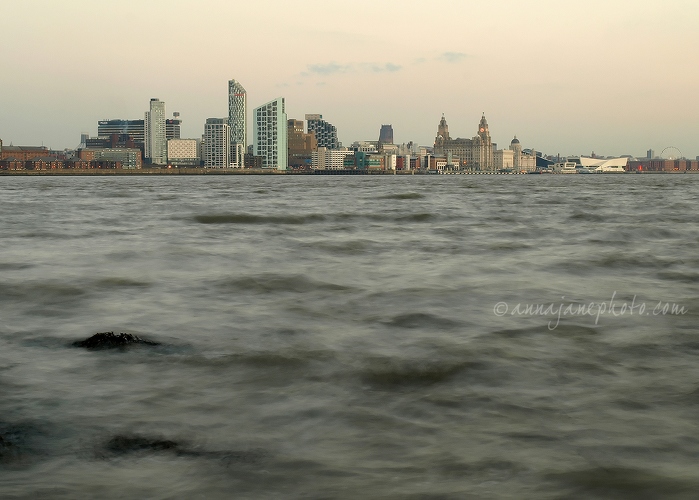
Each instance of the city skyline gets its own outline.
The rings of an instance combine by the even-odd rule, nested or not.
[[[688,158],[699,154],[696,144],[698,104],[692,95],[699,79],[692,57],[699,44],[693,37],[693,21],[699,13],[699,5],[679,0],[665,2],[590,1],[561,4],[550,0],[531,2],[525,6],[502,0],[486,5],[447,1],[435,8],[425,1],[335,4],[304,0],[293,6],[270,0],[237,7],[222,1],[187,2],[121,2],[118,8],[81,0],[57,3],[40,0],[5,5],[4,16],[17,21],[3,25],[3,65],[12,69],[0,85],[0,136],[6,145],[44,145],[57,149],[76,147],[81,133],[96,135],[96,121],[113,118],[136,119],[143,116],[148,99],[157,95],[171,111],[181,111],[183,137],[201,137],[207,117],[228,116],[226,82],[234,78],[245,87],[252,107],[283,95],[289,118],[301,119],[308,113],[320,113],[338,129],[339,141],[374,140],[381,124],[392,123],[396,141],[431,145],[442,113],[447,117],[453,137],[472,137],[473,123],[484,111],[492,126],[493,141],[505,146],[515,135],[527,145],[548,154],[644,155],[646,150],[675,146]],[[237,16],[267,19],[264,32],[254,23],[238,23],[235,30],[223,29],[233,10]],[[158,36],[140,36],[152,32],[151,19],[158,19]],[[211,33],[216,33],[217,51],[210,51]],[[29,40],[25,27],[31,20],[33,31]],[[66,30],[80,17],[80,27]],[[321,8],[327,23],[317,21]]]

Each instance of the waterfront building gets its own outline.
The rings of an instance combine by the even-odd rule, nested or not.
[[[50,155],[48,148],[41,146],[3,146],[0,150],[0,159],[11,159],[23,162],[36,158],[47,157]]]
[[[254,155],[263,157],[262,168],[268,169],[287,170],[288,163],[287,134],[287,116],[285,110],[285,99],[280,97],[256,108],[253,112],[254,120]]]
[[[305,119],[307,123],[308,133],[314,133],[317,141],[318,147],[324,147],[328,149],[336,149],[341,147],[337,134],[337,130],[335,126],[324,120],[320,114],[306,114]]]
[[[317,150],[312,153],[312,160],[311,165],[313,170],[339,170],[345,168],[344,163],[345,157],[352,155],[354,153],[347,148],[330,149],[323,147],[318,147]]]
[[[230,132],[227,119],[219,118],[210,118],[206,120],[204,133],[203,148],[203,159],[205,168],[227,168],[231,165],[230,158]]]
[[[514,170],[514,151],[510,149],[506,150],[497,150],[493,152],[493,162],[495,170]]]
[[[536,170],[536,152],[531,150],[524,151],[521,146],[520,142],[515,135],[511,143],[509,148],[513,153],[513,170],[528,172]]]
[[[244,167],[244,156],[247,145],[247,93],[244,87],[240,83],[235,80],[228,81],[228,122],[230,137],[230,145],[231,149],[230,156],[231,163],[233,163],[240,167]]]
[[[150,99],[150,109],[145,114],[145,126],[144,130],[145,142],[145,157],[153,164],[164,165],[167,161],[167,157],[165,103],[156,98]]]
[[[195,167],[200,165],[199,146],[197,139],[171,139],[167,141],[168,165],[182,167]]]
[[[494,151],[497,145],[492,142],[487,121],[484,114],[479,123],[477,135],[469,139],[460,138],[454,139],[450,137],[447,123],[443,114],[438,127],[438,133],[435,139],[434,148],[434,155],[445,156],[451,155],[454,163],[459,162],[467,168],[472,170],[491,171],[495,169],[494,156]]]
[[[123,169],[138,169],[142,168],[142,161],[141,150],[136,148],[132,149],[126,148],[104,148],[92,150],[92,160],[119,163]]]

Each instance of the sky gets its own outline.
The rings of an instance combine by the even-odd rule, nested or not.
[[[319,113],[336,127],[344,146],[358,140],[377,140],[381,124],[392,124],[395,142],[432,146],[443,113],[452,137],[474,137],[482,113],[487,117],[492,140],[505,149],[516,134],[524,148],[560,155],[584,154],[645,156],[647,149],[677,148],[688,158],[699,156],[699,36],[699,3],[695,0],[434,0],[295,0],[121,0],[117,3],[91,0],[0,0],[0,137],[5,145],[45,145],[53,149],[76,148],[83,132],[96,137],[98,119],[142,119],[152,97],[164,100],[169,114],[181,112],[183,138],[200,138],[207,117],[227,117],[227,81],[237,79],[248,92],[248,120],[252,120],[252,109],[280,96],[285,98],[288,118],[303,119],[306,113]]]

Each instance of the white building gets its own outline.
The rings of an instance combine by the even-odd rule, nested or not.
[[[150,110],[145,113],[144,127],[145,151],[145,156],[151,163],[161,165],[166,164],[167,158],[166,129],[165,103],[158,99],[154,98],[150,100]]]
[[[230,133],[227,119],[219,118],[210,118],[206,120],[204,134],[203,149],[204,168],[228,168],[230,165]]]
[[[171,139],[167,141],[167,149],[168,165],[181,166],[198,166],[200,162],[198,141],[194,139]]]
[[[257,108],[253,111],[254,121],[254,141],[253,146],[254,156],[262,156],[262,169],[268,169],[287,170],[288,164],[287,130],[287,116],[285,110],[285,99],[280,97]]]
[[[515,157],[514,151],[507,149],[509,150],[495,150],[493,153],[493,161],[495,170],[500,170],[504,169],[511,170],[514,168],[514,155]]]
[[[315,170],[339,170],[344,168],[344,160],[346,156],[353,154],[353,152],[346,148],[330,149],[324,147],[320,147],[311,153],[311,168]]]
[[[235,80],[228,81],[229,109],[228,122],[230,133],[230,140],[231,150],[230,154],[231,162],[237,166],[242,168],[244,165],[244,155],[247,144],[247,93],[243,86]]]

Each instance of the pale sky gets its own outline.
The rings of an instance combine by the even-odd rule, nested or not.
[[[346,146],[357,140],[377,140],[381,124],[393,124],[395,143],[412,142],[432,146],[442,112],[446,117],[452,137],[474,137],[482,112],[487,116],[493,141],[506,148],[515,134],[524,146],[551,154],[645,155],[646,150],[675,146],[688,158],[699,156],[699,35],[699,3],[695,0],[441,0],[354,0],[350,2],[327,0],[121,0],[117,2],[90,0],[0,0],[0,137],[5,145],[44,145],[57,149],[77,147],[82,132],[96,136],[98,119],[142,119],[152,96],[165,101],[169,117],[175,110],[181,112],[183,138],[200,138],[207,117],[227,117],[227,81],[236,78],[248,91],[248,121],[255,107],[280,96],[285,97],[289,118],[303,119],[306,113],[319,113],[337,127],[339,138]]]

